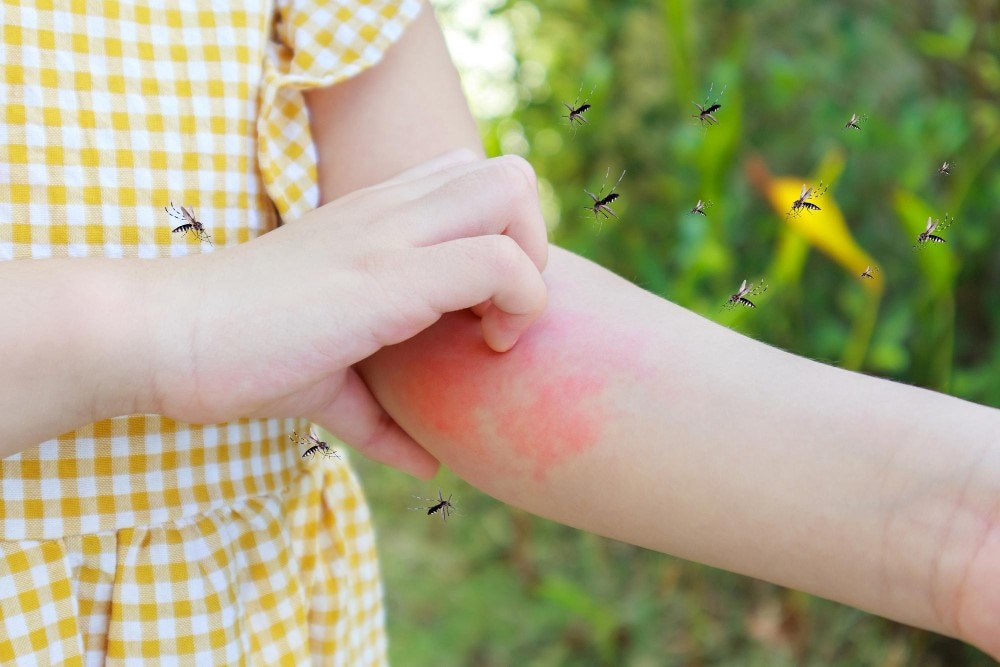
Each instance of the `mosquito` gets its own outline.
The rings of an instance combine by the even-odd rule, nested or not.
[[[340,459],[338,453],[330,447],[327,443],[322,441],[316,436],[314,432],[310,431],[307,435],[301,436],[294,432],[289,436],[290,440],[301,445],[308,445],[308,448],[302,453],[302,458],[311,458],[320,452],[326,458],[335,458]]]
[[[860,275],[861,278],[874,279],[879,272],[879,268],[875,265],[874,267],[869,265]]]
[[[928,216],[926,228],[917,238],[917,245],[913,247],[924,246],[927,242],[938,243],[946,243],[947,241],[933,232],[937,231],[943,231],[953,224],[954,218],[945,213],[943,222]]]
[[[815,192],[813,187],[803,184],[800,197],[792,203],[789,215],[794,215],[804,209],[814,211],[821,210],[819,206],[809,201],[810,198],[817,198],[823,195],[827,189],[821,181],[815,190]]]
[[[452,499],[453,494],[449,495],[448,499],[444,499],[442,493],[439,488],[437,499],[414,496],[414,498],[432,503],[430,506],[418,507],[411,507],[410,510],[425,510],[428,516],[432,515],[440,511],[443,521],[446,522],[449,515],[456,511]]]
[[[719,125],[719,120],[712,114],[722,108],[719,100],[726,90],[725,85],[722,91],[716,99],[715,102],[710,104],[711,94],[714,83],[710,85],[710,89],[704,106],[695,102],[692,103],[698,108],[699,113],[691,116],[697,118],[704,127],[706,120],[709,126],[713,124]]]
[[[844,129],[851,128],[859,130],[861,129],[860,124],[867,120],[867,115],[852,114],[851,119],[844,125]]]
[[[610,217],[618,218],[614,211],[610,208],[610,203],[619,198],[620,194],[615,191],[625,174],[625,169],[616,183],[607,195],[603,194],[610,171],[610,166],[606,173],[605,181],[597,195],[585,190],[585,192],[593,201],[593,205],[584,207],[584,210],[588,210],[594,213],[596,221],[601,213],[607,218]]]
[[[944,161],[940,168],[938,169],[938,173],[946,175],[951,175],[951,170],[957,163],[953,162]]]
[[[690,213],[695,214],[700,214],[707,217],[705,210],[712,206],[712,202],[707,200],[704,201],[699,199],[695,206],[690,210]]]
[[[164,207],[166,212],[172,217],[184,221],[184,223],[173,229],[172,233],[186,234],[191,232],[202,241],[207,242],[213,246],[210,236],[201,222],[196,219],[192,208],[181,206],[179,210],[171,202],[170,207]]]
[[[595,90],[592,89],[582,105],[577,106],[580,98],[580,92],[582,92],[582,85],[572,106],[570,104],[563,102],[569,113],[561,117],[567,118],[575,134],[578,125],[589,124],[583,114],[589,110],[593,105],[589,104],[589,99]]]
[[[724,304],[724,308],[730,309],[738,305],[742,305],[749,308],[754,308],[758,307],[747,297],[763,294],[767,290],[767,286],[762,279],[756,286],[752,283],[749,284],[744,278],[738,291],[730,296],[726,304]]]

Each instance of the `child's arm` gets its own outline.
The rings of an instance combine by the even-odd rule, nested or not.
[[[318,153],[321,201],[325,203],[354,190],[374,184],[444,151],[466,147],[479,157],[484,155],[478,132],[461,89],[458,75],[450,59],[432,8],[425,3],[419,15],[377,65],[335,86],[306,92],[311,132]]]
[[[200,255],[165,259],[60,259],[0,261],[0,457],[96,420],[134,412],[150,412],[193,423],[218,423],[245,417],[308,417],[372,457],[425,477],[434,473],[437,463],[388,418],[351,366],[383,346],[403,341],[438,320],[442,313],[492,302],[481,321],[483,337],[493,349],[507,350],[544,309],[546,295],[541,275],[548,249],[531,167],[517,157],[475,161],[469,152],[451,152],[378,185],[345,196],[250,242]]]
[[[365,378],[391,413],[424,445],[466,478],[501,498],[546,516],[600,533],[799,588],[971,641],[1000,656],[995,630],[1000,620],[1000,418],[996,411],[932,393],[833,369],[789,355],[728,331],[652,295],[571,254],[553,248],[546,274],[551,304],[541,320],[509,354],[493,355],[474,336],[478,321],[469,313],[451,315],[416,339],[380,352],[361,366]],[[431,12],[426,10],[381,63],[353,81],[309,94],[324,200],[368,184],[449,147],[463,146],[482,151]]]
[[[362,374],[383,406],[414,438],[465,479],[500,499],[552,519],[615,538],[811,592],[914,625],[963,638],[1000,655],[1000,412],[931,392],[829,367],[773,349],[683,310],[570,253],[553,248],[546,274],[550,307],[510,353],[491,353],[476,335],[476,317],[455,313],[414,339],[381,352],[362,364]]]
[[[0,262],[0,457],[6,457],[27,447],[100,418],[136,412],[148,365],[143,343],[147,332],[143,312],[145,266],[137,260],[128,261],[92,258],[81,260],[60,259],[7,261]]]

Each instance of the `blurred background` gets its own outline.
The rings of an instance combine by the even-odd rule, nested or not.
[[[536,167],[552,240],[685,307],[796,354],[1000,407],[1000,168],[1000,5],[994,0],[849,1],[840,3],[545,0],[436,0],[436,6],[489,153],[521,153]],[[445,472],[429,486],[354,456],[375,514],[386,586],[392,663],[402,667],[569,665],[991,665],[995,662],[970,647],[807,595],[565,528],[498,504]],[[595,223],[584,188],[596,193],[609,169],[611,183],[625,170],[613,219]],[[435,496],[439,485],[462,512],[447,522],[410,511],[412,495]],[[754,311],[719,308],[743,281],[763,279],[770,287]],[[830,187],[816,202],[824,210],[784,217],[803,183]],[[912,247],[928,218],[947,214],[956,222],[941,234],[949,243]],[[718,126],[705,127],[691,114],[719,98]],[[564,105],[591,104],[586,125],[571,128]],[[689,213],[699,199],[713,202],[705,217]],[[858,277],[868,264],[880,268],[874,281]],[[844,128],[853,113],[863,117],[860,130]],[[949,176],[938,172],[945,160],[954,165]]]

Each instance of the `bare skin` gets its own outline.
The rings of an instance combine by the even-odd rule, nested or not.
[[[308,416],[377,458],[426,476],[436,469],[433,454],[499,498],[572,525],[813,592],[977,644],[1000,659],[1000,457],[998,411],[808,362],[736,335],[641,290],[581,259],[555,248],[544,274],[552,304],[530,329],[546,298],[540,275],[546,252],[529,168],[519,161],[469,162],[469,153],[366,192],[338,198],[458,146],[482,152],[429,11],[383,62],[347,87],[310,95],[326,208],[236,249],[186,260],[54,260],[10,262],[0,266],[0,350],[18,353],[0,355],[0,454],[7,454],[96,419],[136,411],[160,412],[185,420],[223,420],[243,416]],[[205,271],[229,298],[201,309],[186,292]],[[448,316],[420,336],[377,353],[356,372],[349,364],[424,329],[441,314],[477,304],[482,319],[465,311]],[[345,133],[324,130],[346,107],[368,122]],[[336,158],[382,141],[391,148],[356,166]],[[206,339],[228,337],[227,355],[207,355]],[[608,503],[594,488],[616,488],[618,503]],[[238,330],[218,313],[224,305],[243,327]],[[404,117],[377,109],[384,106],[415,109]],[[415,393],[422,378],[429,395]]]
[[[395,420],[446,465],[487,493],[537,514],[607,536],[808,591],[917,626],[966,639],[1000,656],[995,630],[1000,613],[1000,418],[998,411],[922,390],[839,370],[784,353],[731,332],[648,293],[570,253],[553,249],[546,275],[550,299],[545,315],[511,352],[497,356],[475,338],[476,317],[455,313],[408,342],[388,348],[362,363],[362,376]]]
[[[490,301],[493,305],[481,320],[481,334],[496,351],[508,350],[544,309],[546,297],[541,274],[548,250],[531,168],[519,157],[480,161],[467,151],[449,153],[380,184],[352,193],[250,242],[206,255],[156,260],[59,259],[0,262],[0,301],[6,316],[0,328],[0,349],[18,352],[0,355],[0,454],[6,455],[99,419],[137,412],[160,414],[191,423],[219,423],[245,417],[307,417],[375,458],[426,478],[437,470],[437,462],[386,416],[351,366],[385,345],[405,340],[437,320],[442,313]]]
[[[391,415],[434,455],[482,489],[520,507],[584,529],[791,586],[969,641],[1000,658],[1000,427],[999,412],[936,394],[838,370],[780,352],[714,325],[564,251],[552,247],[545,275],[550,302],[544,315],[510,352],[497,356],[475,339],[476,317],[454,313],[407,343],[383,350],[362,364],[362,375]],[[365,185],[442,149],[465,146],[481,154],[481,145],[431,13],[425,12],[381,64],[346,84],[309,94],[324,200]],[[359,162],[337,158],[357,154],[372,144],[392,149]],[[594,489],[615,489],[615,503]],[[366,120],[341,125],[341,118]]]

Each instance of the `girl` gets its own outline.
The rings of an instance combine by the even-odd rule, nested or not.
[[[132,412],[157,414],[107,420],[22,453],[4,486],[7,539],[11,650],[68,651],[82,644],[90,658],[176,656],[220,662],[309,659],[354,665],[380,662],[383,643],[367,518],[349,473],[335,463],[300,470],[286,436],[311,418],[378,459],[428,477],[440,459],[481,488],[513,504],[599,533],[795,586],[973,642],[996,655],[995,620],[1000,612],[997,411],[800,360],[719,328],[556,248],[546,249],[530,168],[516,159],[476,160],[482,151],[432,14],[424,8],[380,63],[346,82],[324,87],[375,58],[367,44],[396,36],[417,7],[376,5],[350,10],[305,4],[280,7],[274,43],[247,50],[244,38],[265,14],[169,13],[149,19],[148,47],[116,43],[137,32],[101,28],[100,58],[147,53],[159,81],[170,63],[197,55],[218,67],[207,77],[203,64],[188,66],[150,110],[147,98],[131,99],[146,128],[174,127],[162,159],[151,155],[147,211],[183,199],[202,217],[214,247],[190,236],[163,253],[200,255],[158,260],[58,260],[11,262],[0,282],[7,318],[0,349],[19,351],[2,362],[4,440],[20,448],[99,418]],[[259,176],[289,225],[224,249],[242,221],[267,218],[266,200],[248,184],[245,207],[227,203],[232,183],[215,172],[231,163],[258,172],[231,156],[226,138],[209,141],[202,127],[251,135],[246,117],[258,118]],[[136,158],[102,153],[101,191],[81,190],[74,204],[106,214],[90,223],[113,227],[109,201],[130,203],[120,181],[136,171]],[[34,223],[71,191],[31,193],[19,215],[18,257],[36,251]],[[170,236],[138,212],[131,217],[137,257]],[[84,134],[96,143],[132,121],[109,111]],[[220,91],[244,71],[230,62],[264,63],[230,94]],[[34,117],[62,122],[68,112],[53,100]],[[164,98],[184,97],[188,80],[198,98],[164,109]],[[31,155],[67,162],[51,141]],[[210,112],[205,107],[237,96],[246,106]],[[132,132],[123,148],[144,152],[143,135]],[[192,27],[209,26],[218,39],[201,39]],[[120,79],[111,72],[104,84],[114,95]],[[8,24],[37,26],[35,14]],[[97,98],[88,108],[116,109]],[[86,236],[83,248],[105,249]]]
[[[295,442],[316,421],[373,457],[426,477],[438,464],[388,418],[350,366],[383,346],[408,338],[448,311],[490,302],[482,317],[483,337],[495,351],[507,350],[544,308],[546,241],[530,168],[518,158],[478,161],[466,150],[384,179],[403,165],[378,161],[392,149],[374,140],[363,150],[325,131],[332,123],[360,139],[359,124],[324,93],[314,100],[324,202],[362,183],[342,176],[345,169],[376,185],[317,209],[316,162],[301,88],[329,86],[374,64],[414,18],[413,45],[437,35],[432,15],[412,0],[377,3],[222,3],[212,9],[195,0],[155,7],[142,3],[60,1],[38,5],[0,4],[4,36],[0,152],[0,379],[0,661],[22,664],[184,663],[195,664],[383,664],[385,647],[380,588],[368,512],[350,469],[330,458],[305,466]],[[371,103],[358,88],[349,94],[361,108]]]

